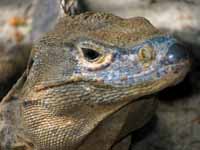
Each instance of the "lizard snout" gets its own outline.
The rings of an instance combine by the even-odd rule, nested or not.
[[[189,53],[186,48],[182,45],[178,43],[176,43],[170,46],[166,56],[166,60],[167,64],[171,64],[170,65],[179,63],[186,60],[189,60]]]

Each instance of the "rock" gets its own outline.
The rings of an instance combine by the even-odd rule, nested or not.
[[[0,14],[2,14],[0,18],[0,78],[0,100],[8,91],[24,71],[26,67],[28,60],[31,48],[33,41],[37,40],[42,34],[52,29],[56,23],[58,19],[61,10],[59,6],[59,1],[51,0],[13,0],[0,0]]]

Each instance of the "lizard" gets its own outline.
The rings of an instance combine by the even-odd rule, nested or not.
[[[131,132],[137,130],[150,120],[155,112],[158,101],[150,96],[170,86],[174,86],[184,79],[190,67],[190,61],[188,51],[173,37],[156,29],[147,19],[140,17],[125,19],[107,13],[97,12],[87,12],[79,15],[62,17],[52,32],[49,32],[34,45],[31,54],[27,68],[22,76],[2,101],[0,106],[1,118],[5,123],[0,125],[2,129],[0,133],[2,149],[12,149],[17,140],[9,140],[21,137],[30,146],[35,150],[100,150],[121,149],[120,144],[127,138],[129,139]],[[130,142],[125,145],[129,146]]]

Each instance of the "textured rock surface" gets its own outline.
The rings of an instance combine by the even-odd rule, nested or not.
[[[1,13],[0,22],[0,76],[0,100],[7,92],[25,69],[28,60],[31,47],[33,41],[38,39],[43,33],[48,31],[53,27],[57,20],[60,10],[59,1],[51,0],[14,0],[16,1],[10,0],[0,0],[0,15]]]
[[[1,44],[5,44],[10,46],[14,46],[16,44],[32,43],[32,40],[36,40],[39,36],[41,34],[48,31],[54,26],[59,15],[60,11],[59,1],[49,0],[42,0],[44,1],[36,0],[1,0],[0,3],[0,13],[3,14],[0,18],[0,42]],[[17,41],[11,31],[15,31],[16,30],[24,37],[19,41]],[[19,22],[23,22],[24,23],[19,23]]]

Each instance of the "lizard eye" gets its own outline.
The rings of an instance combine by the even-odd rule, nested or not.
[[[105,47],[97,44],[90,41],[85,41],[87,42],[79,42],[77,45],[77,49],[79,53],[76,57],[81,66],[85,67],[84,68],[84,69],[88,69],[90,71],[95,71],[99,70],[108,66],[112,63],[113,58],[113,54],[109,51],[106,51],[105,53]]]
[[[92,49],[85,48],[81,48],[84,56],[88,61],[92,62],[97,60],[101,55],[100,53]]]

